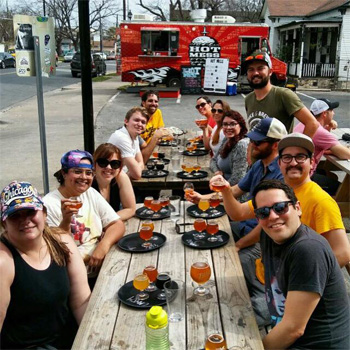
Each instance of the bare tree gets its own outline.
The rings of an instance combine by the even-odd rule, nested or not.
[[[260,20],[260,13],[262,9],[263,4],[263,0],[227,0],[225,7],[228,10],[239,12],[241,17],[243,21],[255,22],[259,22]]]
[[[56,42],[59,49],[63,39],[70,39],[72,42],[76,50],[78,50],[79,36],[78,0],[46,0],[46,15],[55,18]],[[108,17],[116,15],[121,9],[116,5],[114,0],[90,0],[90,28],[97,29]],[[42,12],[42,8],[40,3],[35,6],[32,3],[23,1],[21,7],[31,14],[36,16]]]

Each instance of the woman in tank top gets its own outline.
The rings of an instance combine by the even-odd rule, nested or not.
[[[1,197],[1,222],[3,229],[0,244],[0,272],[1,276],[0,291],[1,298],[0,311],[1,345],[3,349],[36,348],[70,348],[77,329],[76,324],[80,324],[88,302],[90,294],[85,267],[77,248],[72,238],[61,230],[57,232],[46,225],[46,209],[36,190],[30,183],[13,181],[2,190]],[[70,318],[73,313],[75,320]]]
[[[134,192],[130,179],[127,174],[123,172],[120,151],[116,146],[110,143],[105,143],[98,146],[93,155],[95,171],[95,177],[91,186],[101,194],[117,213],[124,222],[135,214],[136,204]]]

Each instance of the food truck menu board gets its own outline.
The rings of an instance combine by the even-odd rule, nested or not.
[[[201,80],[202,78],[202,67],[198,66],[181,66],[181,94],[201,94],[202,90]]]
[[[204,86],[203,88],[204,92],[219,93],[225,94],[226,92],[227,77],[228,73],[229,59],[215,58],[207,58],[206,60],[204,78]]]

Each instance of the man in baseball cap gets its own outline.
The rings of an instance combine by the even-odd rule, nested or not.
[[[340,159],[350,159],[350,149],[342,145],[334,134],[330,132],[331,129],[335,129],[337,125],[333,119],[334,115],[334,109],[339,106],[339,102],[333,102],[328,99],[323,98],[314,100],[311,105],[310,110],[318,123],[318,128],[312,139],[315,146],[314,157],[314,163],[311,172],[312,180],[319,184],[322,188],[332,195],[336,193],[339,183],[338,181],[328,176],[323,169],[317,169],[317,165],[319,164],[321,158],[326,151],[332,153]],[[294,129],[295,132],[303,133],[305,127],[301,122]]]

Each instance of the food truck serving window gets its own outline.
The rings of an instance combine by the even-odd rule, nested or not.
[[[163,29],[155,28],[142,28],[141,31],[141,38],[142,50],[144,54],[153,54],[156,52],[165,52],[172,56],[177,54],[179,39],[179,30],[170,28]]]

